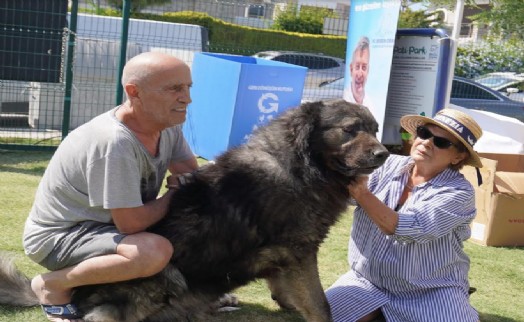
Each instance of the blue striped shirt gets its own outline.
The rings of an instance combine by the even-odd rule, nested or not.
[[[446,169],[430,180],[413,188],[412,194],[398,210],[399,220],[394,235],[385,235],[369,218],[362,208],[356,207],[350,238],[348,257],[350,270],[325,292],[331,305],[335,321],[353,321],[380,307],[388,321],[409,322],[431,321],[456,322],[478,321],[478,313],[469,305],[468,288],[469,259],[463,248],[463,242],[470,237],[469,225],[475,215],[474,189],[458,170]],[[392,155],[383,166],[370,175],[368,185],[371,192],[393,210],[397,206],[414,163],[410,157]]]

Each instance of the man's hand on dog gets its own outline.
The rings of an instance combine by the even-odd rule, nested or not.
[[[176,190],[180,188],[182,186],[188,183],[193,181],[193,175],[190,173],[183,173],[185,174],[175,175],[171,175],[166,178],[167,184],[166,183],[166,188]]]

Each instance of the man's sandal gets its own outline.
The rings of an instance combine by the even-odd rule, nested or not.
[[[74,304],[54,305],[48,305],[42,304],[41,306],[44,312],[48,318],[74,319],[81,319],[82,315]]]

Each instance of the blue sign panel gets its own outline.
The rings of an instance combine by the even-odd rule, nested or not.
[[[193,87],[191,93],[193,102],[190,106],[188,118],[184,126],[184,133],[191,147],[196,154],[207,159],[213,159],[219,154],[232,147],[246,142],[253,130],[263,125],[288,108],[299,106],[301,100],[307,68],[274,61],[245,56],[240,56],[205,53],[197,53],[192,65]]]

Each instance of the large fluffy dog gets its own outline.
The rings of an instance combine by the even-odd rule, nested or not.
[[[344,101],[307,103],[288,111],[255,133],[248,143],[225,153],[195,173],[190,183],[183,186],[174,194],[169,214],[151,230],[168,238],[175,246],[175,252],[170,265],[161,273],[153,277],[120,283],[82,287],[75,290],[73,300],[85,314],[86,321],[183,321],[203,319],[211,304],[221,295],[258,278],[266,279],[273,298],[284,308],[297,309],[308,322],[326,322],[331,320],[330,311],[319,278],[317,266],[317,252],[329,229],[346,209],[350,197],[346,188],[357,176],[369,174],[383,163],[390,153],[375,138],[378,125],[367,109]],[[0,276],[0,303],[23,304],[22,293],[29,297],[25,304],[37,305],[29,287],[28,279],[4,266]]]

